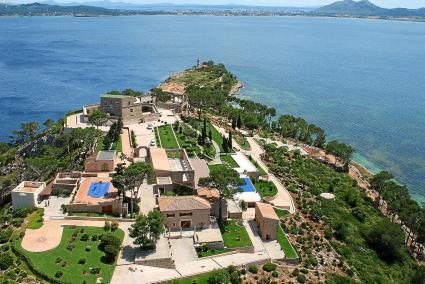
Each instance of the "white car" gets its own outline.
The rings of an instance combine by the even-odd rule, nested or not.
[[[148,130],[152,130],[153,128],[152,124],[148,124],[147,128]]]
[[[150,146],[155,146],[156,144],[157,143],[153,140],[150,142]]]

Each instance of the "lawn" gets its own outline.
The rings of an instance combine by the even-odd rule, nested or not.
[[[270,181],[264,181],[260,180],[256,181],[255,179],[250,180],[252,181],[257,191],[260,195],[262,197],[274,196],[276,195],[278,191],[275,185]]]
[[[227,163],[232,168],[237,168],[238,166],[238,165],[234,159],[233,159],[231,155],[221,155],[220,158],[222,161]]]
[[[226,249],[210,249],[206,251],[197,252],[198,258],[201,258],[216,255],[223,254],[228,252],[232,252],[234,250]]]
[[[266,176],[267,174],[267,173],[254,159],[250,159],[252,163],[257,169],[259,173],[260,176]]]
[[[280,209],[274,208],[274,209],[276,213],[279,218],[282,218],[288,215],[290,213],[286,210]]]
[[[122,152],[122,143],[121,136],[120,136],[118,141],[114,142],[113,149],[117,151],[118,152]]]
[[[198,275],[193,277],[190,277],[182,279],[177,280],[174,282],[172,283],[185,284],[194,284],[192,283],[201,284],[207,284],[209,277],[216,271],[212,271],[207,273]]]
[[[27,217],[28,222],[26,227],[29,229],[39,229],[43,224],[43,220],[44,210],[43,208],[39,208],[36,210]]]
[[[298,256],[295,250],[288,240],[281,227],[279,226],[277,230],[277,239],[281,247],[285,254],[285,257],[290,259],[297,258],[298,258]]]
[[[212,140],[216,142],[218,145],[220,149],[220,152],[224,152],[222,145],[223,141],[222,135],[221,135],[215,127],[214,127],[208,120],[206,125],[207,129],[207,134],[211,131]],[[200,121],[194,118],[189,117],[188,116],[187,121],[193,128],[198,130],[201,131],[203,127],[203,121]]]
[[[158,128],[159,135],[161,142],[161,147],[168,149],[178,149],[179,147],[178,143],[174,135],[174,133],[171,125],[163,125]]]
[[[245,247],[252,246],[252,243],[246,230],[244,226],[240,226],[238,225],[236,220],[229,220],[226,222],[222,222],[224,223],[220,224],[220,228],[224,242],[225,247],[230,248]]]
[[[104,254],[98,247],[100,243],[100,236],[106,232],[102,228],[90,227],[72,227],[68,226],[64,228],[61,243],[57,248],[44,252],[35,253],[24,250],[21,246],[21,239],[17,240],[15,244],[17,250],[31,260],[33,268],[55,279],[55,273],[59,271],[64,273],[58,280],[66,281],[69,283],[81,284],[84,280],[88,283],[96,283],[96,279],[102,277],[102,283],[109,283],[111,278],[116,264],[107,264],[101,261]],[[122,241],[124,237],[124,232],[119,229],[113,233]],[[90,273],[91,268],[100,268],[100,273],[96,275]],[[80,239],[83,234],[88,234],[90,238],[87,242]],[[71,250],[67,249],[70,243],[74,244],[75,248]],[[91,237],[94,235],[98,236],[98,240],[92,242]],[[79,264],[79,260],[84,258],[86,260],[85,264]],[[74,232],[78,232],[77,237],[72,241]],[[91,250],[87,250],[88,246]]]
[[[249,143],[245,137],[241,136],[238,135],[237,137],[236,134],[234,138],[241,148],[245,150],[250,150],[251,148]]]

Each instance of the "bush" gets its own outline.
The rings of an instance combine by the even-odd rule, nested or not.
[[[101,236],[101,240],[100,249],[106,254],[104,258],[104,262],[110,263],[114,262],[116,257],[118,254],[120,249],[121,243],[118,237],[115,236],[110,234],[109,234]]]
[[[112,222],[111,225],[111,231],[114,232],[117,230],[119,225],[118,222]]]
[[[90,273],[95,275],[100,274],[101,269],[97,267],[93,268],[92,268],[90,272]]]
[[[18,228],[19,227],[20,227],[23,222],[24,219],[22,218],[13,218],[12,223],[13,226]]]
[[[264,264],[262,268],[263,268],[264,271],[269,272],[276,270],[277,267],[276,264],[269,262],[265,264]]]
[[[250,265],[248,268],[248,271],[253,274],[257,274],[259,269],[258,270],[258,266],[254,265]]]
[[[241,284],[242,282],[242,281],[238,272],[239,271],[232,271],[234,272],[230,273],[230,283],[233,284]]]
[[[214,271],[211,275],[207,280],[207,283],[210,284],[220,284],[227,283],[229,282],[228,275],[225,271],[221,270],[217,270],[219,271]]]
[[[0,230],[0,243],[4,243],[8,242],[11,236],[13,231],[11,230],[13,229],[8,228],[6,229],[4,229]]]
[[[0,270],[5,270],[12,266],[14,259],[13,261],[13,257],[8,254],[3,254],[1,255],[0,256]]]
[[[297,281],[300,283],[305,283],[306,281],[307,280],[305,275],[303,274],[299,274],[297,277]]]
[[[79,258],[78,264],[85,264],[86,263],[86,259],[85,258],[81,258],[80,260]]]
[[[80,238],[81,241],[88,241],[90,237],[89,234],[83,234]]]
[[[62,271],[58,271],[55,273],[55,277],[58,278],[62,277],[63,276],[63,272]]]
[[[292,276],[296,276],[299,275],[299,271],[296,267],[292,273]]]
[[[233,265],[229,265],[231,266],[228,266],[227,270],[229,274],[229,275],[236,271],[237,271],[237,267]]]
[[[241,274],[244,275],[246,274],[246,269],[244,268],[243,267],[240,271]]]
[[[13,210],[12,214],[13,218],[26,218],[27,216],[28,215],[34,211],[34,209],[30,208],[22,208],[14,210]]]
[[[55,263],[61,263],[62,262],[62,258],[61,257],[57,257],[55,261]]]
[[[277,271],[273,271],[271,275],[275,278],[279,277],[279,273]]]
[[[93,235],[91,238],[92,241],[97,241],[98,240],[98,236],[97,235]]]
[[[105,221],[104,228],[105,231],[110,231],[111,229],[111,223],[109,221]]]
[[[90,252],[91,250],[91,246],[86,246],[85,249],[86,252]]]
[[[71,243],[70,242],[67,246],[67,248],[70,252],[71,251],[75,248],[75,245]]]

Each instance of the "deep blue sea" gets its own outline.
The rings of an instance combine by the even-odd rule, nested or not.
[[[401,183],[408,185],[417,200],[425,201],[425,23],[351,19],[294,17],[223,17],[191,16],[136,16],[132,17],[105,17],[87,18],[65,17],[0,17],[0,140],[8,140],[10,130],[18,128],[21,122],[36,120],[42,122],[48,118],[59,118],[67,111],[79,108],[84,104],[97,102],[100,94],[108,90],[130,88],[148,90],[166,78],[171,73],[194,65],[197,58],[224,63],[245,85],[242,93],[251,99],[274,106],[279,112],[299,115],[327,130],[330,136],[352,144],[357,150],[356,159],[366,164],[373,170],[384,169],[392,171]]]

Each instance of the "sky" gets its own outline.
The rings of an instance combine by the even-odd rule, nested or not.
[[[228,4],[237,4],[263,6],[292,6],[297,7],[320,6],[335,2],[338,0],[109,0],[113,2],[122,2],[144,4],[160,4],[164,3],[187,4],[215,4],[219,5]],[[401,7],[410,8],[416,8],[425,7],[425,0],[369,0],[373,3],[379,6],[389,8]],[[35,2],[38,0],[17,0],[13,1],[0,0],[0,2],[27,3]],[[98,0],[55,0],[55,2],[87,2],[96,1]],[[41,2],[44,0],[39,0],[37,1]]]

